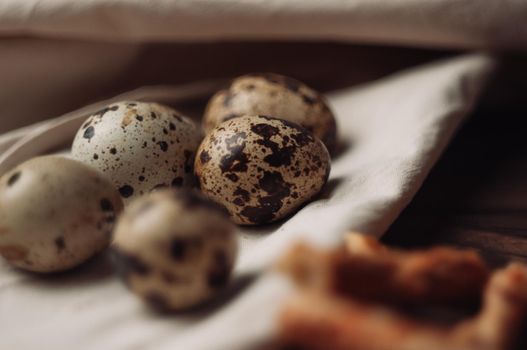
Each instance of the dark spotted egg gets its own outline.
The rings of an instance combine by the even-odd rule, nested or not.
[[[78,131],[72,146],[72,156],[76,159],[95,167],[108,176],[113,182],[126,202],[135,196],[141,195],[161,187],[179,187],[191,184],[193,179],[192,168],[195,151],[200,142],[200,133],[193,121],[171,108],[154,103],[132,102],[119,102],[111,105],[91,115]]]
[[[237,242],[234,228],[223,208],[208,200],[196,192],[185,189],[164,189],[134,200],[126,209],[118,223],[112,248],[113,261],[117,272],[132,292],[151,305],[164,311],[188,308],[201,303],[210,298],[227,284],[234,264],[237,250]]]
[[[0,253],[10,264],[23,269],[38,272],[51,272],[69,269],[83,262],[107,246],[111,239],[114,222],[123,205],[120,196],[111,182],[94,169],[74,160],[59,156],[45,156],[32,159],[18,166],[0,178]]]
[[[201,189],[206,196],[227,208],[233,221],[237,223],[250,225],[268,223],[284,217],[293,212],[320,191],[326,182],[330,171],[330,158],[327,150],[321,141],[298,125],[284,120],[262,116],[244,116],[224,122],[210,132],[203,141],[198,150],[195,163],[195,170]]]
[[[299,81],[285,76],[274,74],[249,74],[234,79],[228,88],[221,90],[212,97],[207,106],[203,121],[203,128],[208,132],[224,121],[243,115],[272,115],[299,124],[323,141],[330,152],[334,151],[336,139],[336,120],[326,101],[322,95]]]

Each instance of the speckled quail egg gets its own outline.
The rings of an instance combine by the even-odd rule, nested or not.
[[[233,221],[238,224],[262,224],[277,220],[290,214],[319,192],[327,181],[330,169],[330,158],[327,150],[323,143],[299,125],[284,120],[262,116],[244,116],[224,122],[206,136],[198,150],[195,163],[195,170],[202,191],[206,196],[225,207],[229,212]]]
[[[0,253],[10,264],[23,269],[38,272],[51,272],[69,269],[83,262],[106,247],[110,243],[114,222],[123,205],[119,194],[108,179],[94,169],[74,160],[59,156],[44,156],[35,158],[21,164],[0,178]]]
[[[216,93],[209,102],[204,115],[203,124],[204,130],[209,131],[224,121],[243,115],[268,115],[277,117],[299,124],[323,141],[329,151],[334,152],[336,137],[336,122],[333,114],[323,96],[319,93],[297,80],[284,76],[270,73],[266,74],[255,74],[245,75],[234,79],[229,87]]]
[[[126,203],[135,196],[141,195],[157,188],[170,186],[177,187],[193,184],[192,166],[195,152],[200,140],[200,133],[194,122],[171,108],[154,103],[132,102],[119,102],[111,105],[93,114],[81,127],[75,137],[72,147],[72,157],[100,170],[112,180]]]
[[[229,220],[225,210],[196,192],[186,189],[164,189],[136,199],[126,209],[119,221],[116,229],[115,238],[111,249],[116,270],[130,290],[151,305],[163,311],[171,311],[185,309],[206,301],[227,284],[236,257],[237,243],[233,225]]]

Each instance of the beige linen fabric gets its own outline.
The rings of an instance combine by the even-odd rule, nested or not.
[[[247,0],[46,0],[3,0],[0,4],[0,33],[11,34],[34,34],[57,37],[94,38],[102,40],[120,39],[133,41],[158,40],[168,41],[225,39],[288,38],[347,40],[371,42],[470,47],[492,46],[497,47],[525,47],[527,43],[527,29],[524,23],[527,12],[527,3],[522,0],[483,1],[479,0]]]
[[[4,348],[32,349],[42,344],[55,349],[247,349],[271,337],[275,329],[274,320],[281,301],[289,293],[289,285],[269,271],[250,284],[252,276],[261,274],[294,240],[305,239],[326,247],[337,244],[345,230],[350,229],[380,236],[413,196],[453,134],[472,106],[494,64],[492,58],[476,54],[419,67],[373,83],[330,94],[330,102],[337,114],[342,140],[351,145],[334,161],[328,188],[321,198],[311,203],[285,222],[268,227],[240,230],[241,250],[231,291],[212,306],[198,312],[166,317],[150,313],[137,302],[111,274],[106,260],[102,257],[85,267],[61,276],[40,278],[15,271],[4,264],[0,265],[0,324],[3,334],[1,341]],[[96,105],[44,124],[4,154],[1,164],[13,164],[41,152],[40,145],[57,146],[69,140],[86,115],[100,106]],[[181,93],[179,89],[169,90],[161,88],[135,91],[126,96],[146,99],[163,100]],[[193,89],[198,92],[207,88],[206,84]]]
[[[54,276],[36,276],[11,269],[7,264],[0,262],[0,349],[41,349],[248,349],[268,340],[276,330],[275,318],[281,302],[291,291],[286,280],[267,269],[292,242],[301,239],[323,246],[337,245],[346,229],[356,230],[380,237],[417,192],[427,174],[474,105],[498,62],[494,57],[480,52],[445,58],[443,53],[425,54],[409,50],[352,47],[347,45],[268,43],[213,43],[221,39],[252,40],[323,40],[398,44],[453,48],[509,47],[526,48],[527,38],[524,20],[527,2],[516,0],[496,2],[441,0],[326,0],[267,0],[75,0],[5,0],[0,3],[0,133],[0,174],[22,161],[36,155],[67,148],[77,128],[89,114],[109,102],[124,99],[156,101],[184,108],[198,117],[204,101],[226,77],[256,69],[283,72],[317,83],[315,87],[325,87],[339,124],[343,151],[334,159],[329,184],[320,197],[283,222],[259,228],[240,228],[240,254],[231,288],[211,304],[193,312],[167,316],[157,315],[141,305],[115,278],[104,254],[77,270]],[[209,41],[205,44],[192,44],[196,41]]]
[[[155,78],[174,84],[217,76],[223,78],[246,72],[242,67],[248,67],[289,73],[300,78],[327,79],[333,72],[322,67],[338,66],[348,76],[392,65],[402,57],[377,51],[369,57],[374,64],[354,65],[353,51],[332,50],[318,46],[315,52],[305,51],[307,61],[296,65],[291,60],[292,52],[279,46],[267,51],[255,46],[223,49],[219,46],[192,46],[195,42],[210,43],[222,40],[251,41],[272,40],[276,41],[293,40],[365,43],[443,48],[506,48],[527,49],[527,1],[521,0],[482,1],[478,0],[183,0],[1,0],[0,8],[0,114],[3,118],[0,127],[1,132],[65,113],[85,104],[146,84],[160,84]],[[144,49],[154,42],[167,44],[180,43],[176,49]],[[247,65],[247,61],[257,61],[261,64]],[[358,51],[357,56],[364,57],[364,52]],[[325,62],[315,67],[316,60]],[[380,62],[380,57],[385,57],[387,62]],[[164,55],[157,60],[150,58]]]

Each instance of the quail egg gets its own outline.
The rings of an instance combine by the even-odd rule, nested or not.
[[[72,157],[94,167],[106,174],[114,184],[126,203],[132,198],[158,188],[171,186],[179,187],[193,184],[192,166],[195,152],[200,140],[200,133],[194,122],[171,108],[154,103],[132,102],[119,102],[111,105],[97,112],[87,119],[76,134],[72,147]]]
[[[198,150],[195,163],[195,170],[202,191],[206,196],[225,207],[229,212],[233,221],[238,224],[254,225],[275,221],[290,214],[319,192],[327,181],[330,169],[330,158],[327,150],[323,143],[299,125],[284,120],[262,116],[244,116],[224,122],[206,136]]]
[[[94,169],[74,160],[59,156],[44,156],[32,159],[18,166],[0,178],[0,253],[10,264],[23,269],[38,272],[51,272],[69,269],[83,262],[106,247],[110,242],[114,222],[122,207],[122,200],[110,181]]]
[[[299,124],[323,141],[329,151],[334,152],[336,137],[336,122],[333,114],[323,96],[299,81],[285,76],[274,74],[249,74],[234,79],[229,87],[216,93],[209,102],[204,115],[203,124],[204,130],[208,132],[224,121],[243,115],[268,115],[277,117]]]
[[[116,270],[130,290],[151,305],[163,311],[178,310],[188,308],[206,301],[227,284],[234,263],[237,250],[237,244],[234,228],[224,209],[195,192],[187,189],[164,189],[136,199],[126,209],[119,221],[116,229],[115,238],[111,249]]]

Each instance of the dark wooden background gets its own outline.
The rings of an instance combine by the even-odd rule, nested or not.
[[[511,261],[527,262],[527,108],[520,106],[527,102],[527,67],[523,73],[505,66],[499,82],[489,88],[494,96],[512,91],[514,99],[508,106],[499,102],[493,105],[479,107],[459,132],[429,176],[413,201],[393,225],[382,240],[389,245],[409,248],[442,245],[477,249],[492,267],[500,267]],[[515,349],[527,350],[527,320],[521,334],[521,338]],[[513,63],[527,63],[527,59],[516,57]],[[464,316],[464,311],[460,311],[458,317]]]
[[[477,249],[492,266],[500,266],[511,260],[527,263],[527,111],[501,109],[492,111],[478,111],[461,130],[432,172],[410,205],[393,225],[383,239],[387,244],[408,247],[419,247],[443,244]]]
[[[481,252],[490,264],[496,267],[513,260],[527,263],[527,55],[516,54],[502,57],[502,65],[480,100],[479,105],[455,137],[409,206],[392,226],[383,239],[387,244],[408,247],[421,247],[442,244],[474,248]]]

